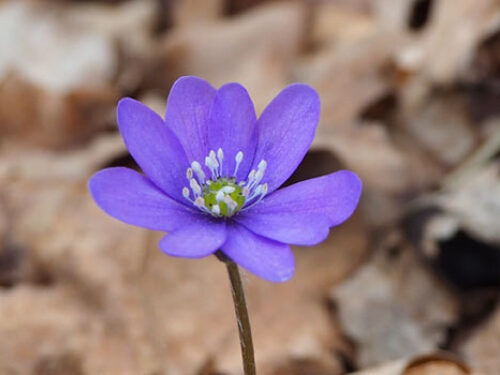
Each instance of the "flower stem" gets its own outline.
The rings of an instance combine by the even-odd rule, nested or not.
[[[215,253],[219,260],[223,261],[226,265],[230,281],[238,328],[241,348],[244,371],[244,375],[256,375],[256,370],[252,337],[250,323],[244,291],[240,275],[237,265],[220,252]]]

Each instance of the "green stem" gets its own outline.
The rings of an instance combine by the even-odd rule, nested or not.
[[[226,257],[221,252],[217,252],[216,254],[218,258],[226,264],[227,269],[230,281],[238,328],[241,348],[244,371],[244,375],[256,375],[256,370],[252,337],[248,311],[243,287],[238,267],[235,263]]]

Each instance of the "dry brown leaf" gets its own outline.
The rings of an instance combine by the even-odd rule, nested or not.
[[[500,243],[500,237],[498,219],[500,212],[500,172],[498,166],[494,163],[489,164],[484,167],[480,167],[468,174],[466,179],[461,180],[462,182],[448,190],[441,199],[443,207],[456,217],[463,227],[480,238],[487,242]]]
[[[418,73],[425,81],[441,84],[449,84],[461,74],[472,59],[477,45],[488,33],[499,26],[500,20],[500,4],[495,0],[480,0],[476,1],[464,0],[457,0],[452,2],[444,1],[435,2],[429,22],[423,31],[414,38],[414,43],[410,43],[398,53],[399,64],[403,69]],[[383,0],[389,5],[392,1]]]
[[[265,5],[233,18],[208,25],[176,30],[166,35],[158,62],[160,77],[156,71],[151,80],[153,85],[167,87],[180,75],[195,75],[203,77],[216,86],[232,81],[240,82],[247,88],[255,103],[258,112],[290,81],[291,61],[299,51],[305,31],[305,17],[302,6],[296,3],[285,2],[276,4]]]
[[[153,19],[154,9],[151,1],[138,1],[120,6],[62,6],[57,4],[39,3],[24,0],[6,2],[0,5],[0,36],[0,76],[0,100],[3,104],[0,110],[0,133],[4,140],[12,138],[16,141],[51,147],[66,147],[86,140],[113,122],[113,108],[120,94],[116,79],[124,86],[134,86],[141,78],[141,74],[130,60],[122,61],[126,56],[142,54],[147,55],[151,43],[147,37]],[[122,51],[122,55],[118,54],[117,45]]]
[[[337,303],[341,325],[345,331],[357,344],[360,365],[365,366],[377,364],[404,357],[412,356],[435,350],[445,337],[448,326],[454,324],[458,318],[458,305],[452,294],[422,265],[410,247],[396,237],[389,236],[387,241],[374,255],[374,259],[342,284],[332,289],[331,297]]]
[[[437,352],[431,354],[415,357],[411,359],[406,359],[400,360],[383,365],[373,369],[353,373],[350,375],[472,375],[471,370],[465,365],[444,352]]]
[[[192,26],[199,27],[201,24],[214,21],[221,17],[224,9],[224,2],[221,0],[207,0],[203,1],[195,0],[184,0],[182,1],[174,2],[172,8],[173,16],[172,14],[174,26],[181,28],[192,27]]]
[[[500,308],[497,307],[495,311],[489,319],[483,324],[477,328],[475,332],[464,346],[462,350],[467,359],[474,368],[483,375],[497,375],[500,368],[500,358],[497,356],[500,351]]]
[[[348,6],[351,4],[341,4],[338,1],[334,2],[320,2],[313,7],[313,18],[311,22],[310,42],[314,48],[319,48],[323,49],[329,46],[338,46],[344,44],[348,44],[352,45],[372,36],[376,31],[376,21],[374,16],[356,7]]]
[[[413,140],[419,143],[421,147],[433,156],[437,160],[444,165],[451,166],[457,165],[460,162],[472,151],[476,144],[476,133],[470,120],[467,108],[466,98],[460,96],[452,93],[439,94],[431,95],[420,105],[414,109],[407,108],[404,112],[403,118],[401,126],[409,132]]]

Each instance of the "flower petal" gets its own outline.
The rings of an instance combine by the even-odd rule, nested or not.
[[[168,127],[173,130],[183,147],[186,155],[189,162],[196,161],[203,165],[208,152],[207,138],[208,136],[208,117],[216,92],[216,91],[209,83],[202,79],[190,76],[186,76],[178,79],[173,85],[168,98],[165,117],[165,121]]]
[[[188,225],[177,229],[168,234],[160,241],[159,245],[163,252],[169,255],[174,256],[192,258],[204,257],[213,253],[219,249],[226,239],[226,226],[224,221],[217,221],[213,220],[207,216],[200,216],[198,220],[194,221]]]
[[[254,169],[262,159],[267,161],[267,170],[263,182],[268,182],[269,192],[273,191],[286,181],[301,162],[312,142],[319,119],[320,111],[320,100],[318,95],[312,87],[302,84],[292,84],[281,91],[265,109],[257,122],[258,134],[258,143],[253,165]]]
[[[227,226],[227,239],[221,249],[226,255],[239,265],[258,276],[273,282],[282,282],[290,280],[294,274],[295,264],[294,257],[292,252],[288,245],[267,239],[253,233],[244,227],[235,223],[233,223]]]
[[[329,227],[338,225],[350,217],[357,205],[361,194],[362,184],[357,175],[351,171],[343,170],[324,176],[300,182],[277,191],[252,208],[239,214],[234,218],[240,223],[259,235],[281,242],[302,245],[312,245],[320,242],[326,238]]]
[[[182,189],[186,184],[185,174],[188,164],[185,154],[180,143],[173,133],[165,124],[161,117],[140,102],[130,98],[124,98],[118,103],[117,115],[118,125],[126,146],[132,156],[150,180],[171,197],[183,203]]]
[[[223,86],[217,91],[209,117],[208,142],[209,148],[216,151],[219,147],[223,149],[224,153],[223,170],[225,176],[232,176],[235,166],[235,157],[238,151],[243,152],[243,159],[238,169],[237,177],[237,181],[241,180],[246,178],[252,164],[257,143],[256,128],[256,116],[254,107],[248,93],[244,87],[236,83],[230,83]]]
[[[329,233],[329,229],[328,220],[323,216],[310,213],[303,214],[299,214],[290,211],[286,212],[268,213],[262,214],[250,211],[242,213],[235,220],[249,229],[253,232],[267,238],[277,241],[290,244],[308,246],[317,244],[325,240]]]
[[[94,200],[100,208],[113,217],[126,223],[154,230],[170,231],[180,226],[187,225],[196,220],[201,214],[191,210],[168,197],[155,186],[149,179],[133,170],[122,167],[103,169],[93,175],[89,182],[89,190]]]

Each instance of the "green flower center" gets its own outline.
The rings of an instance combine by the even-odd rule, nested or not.
[[[268,163],[264,160],[261,160],[255,169],[251,170],[246,180],[237,182],[236,178],[239,166],[243,159],[243,152],[237,152],[234,158],[234,171],[230,177],[223,176],[223,167],[224,153],[220,147],[217,151],[211,150],[205,160],[205,170],[198,161],[193,161],[190,166],[186,171],[186,177],[189,183],[189,187],[185,186],[182,190],[182,196],[203,212],[216,217],[230,217],[234,215],[239,211],[243,209],[247,209],[259,203],[268,192],[268,187],[267,183],[261,183]],[[207,178],[207,169],[211,177]]]
[[[211,211],[223,217],[228,217],[232,216],[242,208],[245,202],[245,197],[243,193],[242,187],[237,185],[234,178],[229,179],[225,178],[221,178],[215,181],[208,181],[204,187],[202,195],[206,207]]]

